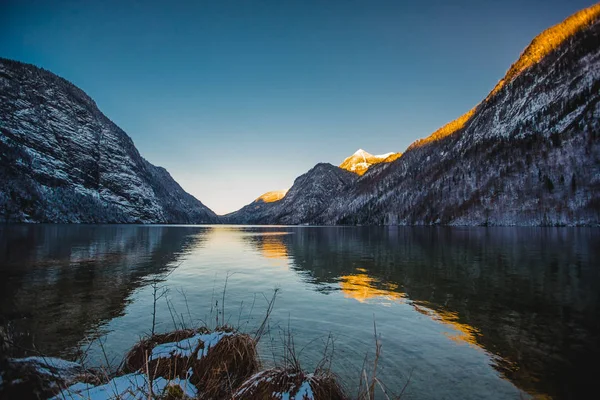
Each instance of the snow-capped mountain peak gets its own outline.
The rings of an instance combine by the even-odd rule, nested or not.
[[[362,149],[358,149],[355,153],[348,157],[340,164],[340,168],[353,172],[359,175],[363,175],[372,165],[384,162],[390,162],[400,157],[401,153],[397,153],[391,152],[379,155],[373,155]]]

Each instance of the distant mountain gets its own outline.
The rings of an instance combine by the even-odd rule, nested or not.
[[[297,224],[307,221],[313,221],[325,212],[332,199],[349,189],[359,176],[327,163],[320,163],[306,173],[297,178],[285,196],[280,200],[268,203],[258,199],[254,202],[233,213],[228,214],[222,217],[222,222],[233,223],[280,224]]]
[[[321,163],[297,179],[290,190],[267,192],[248,205],[237,211],[221,217],[223,221],[227,223],[274,224],[301,223],[308,219],[315,219],[324,212],[330,201],[347,189],[373,165],[382,163],[391,162],[400,157],[401,153],[389,153],[382,155],[373,155],[359,148],[354,154],[343,161],[339,168],[327,163]],[[345,171],[354,173],[350,175]]]
[[[274,204],[284,198],[288,191],[289,190],[283,190],[281,191],[270,191],[260,196],[250,204],[237,211],[220,217],[221,221],[225,223],[240,224],[266,224],[270,217],[269,212],[274,209]]]
[[[382,159],[360,150],[343,162],[341,167],[356,173],[346,177],[333,167],[321,164],[299,178],[285,198],[260,209],[245,208],[229,215],[230,221],[261,223],[357,224],[419,225],[428,224],[473,225],[600,225],[600,3],[577,13],[537,36],[483,101],[464,115],[442,127],[427,138],[417,140],[400,156],[390,162],[372,162]]]
[[[359,175],[363,175],[372,165],[382,163],[388,163],[394,161],[400,157],[402,153],[394,153],[392,152],[381,155],[373,155],[361,149],[359,149],[352,155],[344,160],[339,167],[348,171],[353,172]]]
[[[316,218],[324,212],[331,200],[348,188],[355,182],[358,176],[362,175],[373,165],[393,161],[401,156],[401,153],[389,153],[382,155],[373,155],[359,148],[354,154],[343,161],[339,168],[327,163],[321,163],[297,179],[289,191],[279,191],[267,192],[248,205],[237,211],[221,217],[224,222],[239,224],[283,224],[290,223],[295,224],[305,222],[307,218],[312,219]],[[349,174],[345,171],[353,172],[355,174]]]
[[[0,58],[0,182],[0,220],[18,222],[115,223],[210,223],[218,221],[218,216],[179,186],[165,169],[153,165],[140,156],[130,137],[104,115],[97,107],[94,101],[81,90],[66,80],[36,66]]]

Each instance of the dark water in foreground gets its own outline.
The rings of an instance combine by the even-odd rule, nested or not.
[[[266,362],[282,352],[281,331],[290,327],[302,362],[310,369],[320,360],[328,334],[335,338],[334,370],[351,389],[357,384],[365,353],[374,354],[373,318],[383,344],[379,375],[392,391],[399,392],[410,377],[404,398],[519,398],[522,392],[555,398],[582,398],[598,377],[600,330],[600,230],[557,228],[453,228],[157,226],[17,226],[0,226],[0,322],[16,334],[21,345],[35,344],[45,354],[72,357],[91,339],[101,337],[109,359],[117,363],[124,352],[151,327],[152,291],[149,281],[162,276],[170,292],[158,302],[158,331],[173,330],[174,323],[197,324],[202,320],[214,325],[217,316],[214,305],[222,306],[222,287],[229,272],[225,302],[225,320],[249,330],[257,328],[274,287],[281,288],[270,323],[270,335],[263,339],[261,351]],[[88,362],[95,365],[103,361],[97,340],[91,347]]]

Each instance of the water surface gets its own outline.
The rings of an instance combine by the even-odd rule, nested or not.
[[[97,343],[102,343],[110,363],[117,364],[126,350],[141,336],[152,330],[153,280],[168,291],[157,303],[157,331],[165,331],[181,325],[216,324],[218,319],[251,331],[259,325],[274,288],[280,289],[270,321],[269,333],[261,342],[261,354],[266,364],[281,357],[284,331],[291,330],[301,362],[310,370],[321,360],[328,336],[334,338],[333,368],[351,392],[355,389],[366,353],[371,360],[375,349],[373,321],[381,338],[383,352],[378,375],[392,391],[400,392],[408,380],[404,398],[425,399],[454,398],[519,398],[528,394],[558,398],[581,398],[596,379],[600,325],[600,231],[592,229],[548,228],[457,228],[160,226],[8,225],[0,227],[0,321],[23,348],[34,347],[48,355],[76,358],[93,341],[86,360],[91,366],[107,362]],[[223,314],[223,286],[228,279]]]

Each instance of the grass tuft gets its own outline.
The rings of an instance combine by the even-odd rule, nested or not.
[[[330,373],[319,372],[319,373],[310,374],[295,368],[283,368],[279,367],[259,372],[243,383],[233,395],[231,399],[240,400],[279,400],[283,398],[293,398],[306,400],[319,399],[344,400],[348,399],[334,375]]]
[[[246,334],[239,333],[230,327],[222,327],[212,332],[206,328],[180,330],[164,334],[158,334],[142,340],[133,347],[128,353],[123,364],[122,373],[143,372],[152,380],[161,377],[171,381],[176,378],[187,379],[202,393],[202,398],[209,399],[218,399],[230,397],[234,390],[260,369],[255,339]],[[177,342],[190,338],[197,334],[208,334],[218,332],[231,333],[224,336],[202,356],[206,346],[201,340],[188,356],[173,355],[169,357],[151,359],[152,350],[158,345]]]

